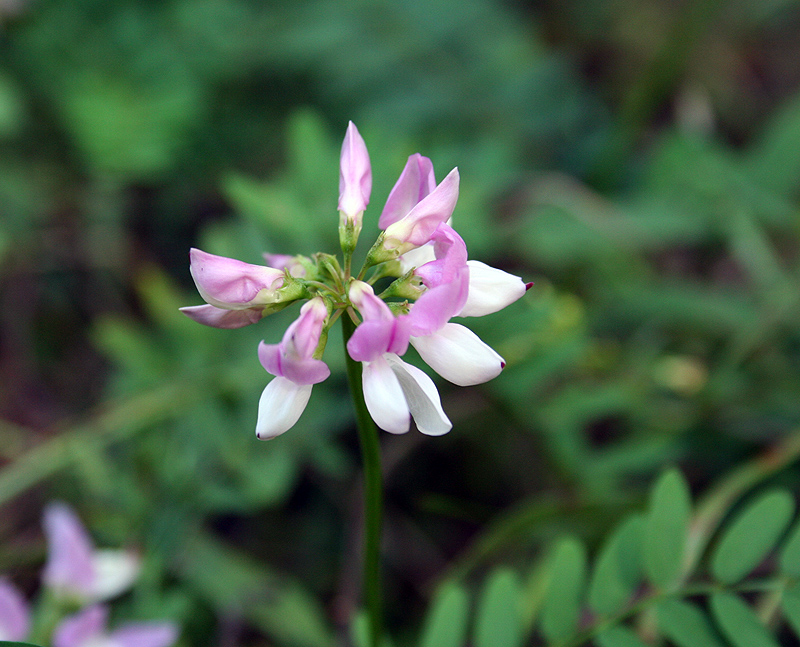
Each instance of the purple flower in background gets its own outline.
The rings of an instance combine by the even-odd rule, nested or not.
[[[11,583],[4,579],[0,579],[0,641],[22,641],[27,637],[30,627],[30,612],[24,598]]]
[[[93,605],[62,621],[53,634],[52,647],[169,647],[175,643],[178,637],[178,630],[175,624],[168,622],[144,622],[124,624],[119,628],[110,632],[107,631],[108,610],[105,606]]]
[[[96,550],[82,524],[71,508],[62,503],[52,503],[45,508],[43,524],[48,543],[48,559],[44,569],[43,584],[59,595],[89,602],[106,600],[116,596],[129,588],[138,576],[140,564],[137,554],[124,550]]]

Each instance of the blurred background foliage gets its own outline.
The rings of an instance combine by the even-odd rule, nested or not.
[[[333,334],[325,357],[333,371],[295,428],[272,443],[256,443],[253,431],[258,396],[268,380],[255,355],[258,341],[277,342],[296,312],[281,312],[248,329],[224,331],[200,327],[177,313],[177,307],[201,303],[188,274],[189,246],[258,263],[262,253],[335,252],[338,151],[348,118],[356,122],[370,149],[375,184],[362,239],[377,233],[377,215],[408,154],[419,152],[433,159],[439,179],[458,164],[463,182],[454,222],[474,257],[536,282],[525,298],[498,314],[468,323],[509,362],[502,376],[488,384],[463,390],[438,382],[455,430],[441,439],[382,436],[387,486],[386,552],[387,622],[399,646],[412,643],[439,582],[485,583],[479,645],[495,636],[490,621],[555,538],[568,531],[594,549],[628,511],[643,508],[649,485],[664,466],[678,464],[696,493],[761,452],[800,433],[800,9],[789,0],[551,0],[272,1],[253,0],[0,0],[0,569],[33,594],[44,547],[38,520],[45,500],[70,500],[102,545],[136,544],[145,556],[145,575],[116,611],[123,618],[173,617],[184,626],[183,645],[273,645],[324,647],[343,639],[358,603],[359,460],[338,341]],[[797,493],[800,470],[790,465],[771,478]],[[443,589],[438,604],[462,606],[462,589]],[[534,577],[524,598],[537,597]]]

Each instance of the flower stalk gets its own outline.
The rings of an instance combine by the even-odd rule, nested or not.
[[[355,411],[364,472],[363,494],[364,498],[363,553],[362,575],[364,601],[368,617],[370,647],[378,647],[382,634],[382,596],[380,558],[380,549],[383,511],[383,493],[380,448],[377,430],[367,409],[364,397],[360,365],[345,352],[347,377]],[[343,341],[345,346],[357,327],[346,313],[342,318]]]

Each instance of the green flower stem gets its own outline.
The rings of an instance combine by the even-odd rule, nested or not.
[[[382,627],[382,605],[380,559],[380,547],[383,507],[383,501],[380,447],[377,429],[368,412],[364,398],[360,364],[351,359],[345,347],[346,366],[349,385],[354,405],[364,468],[364,489],[365,511],[363,567],[363,594],[369,622],[369,647],[378,647],[381,641]],[[346,312],[342,318],[343,339],[345,345],[357,327]]]

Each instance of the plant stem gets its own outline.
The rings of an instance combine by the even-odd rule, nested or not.
[[[360,365],[349,357],[345,346],[347,375],[354,406],[364,469],[364,500],[363,585],[363,591],[369,624],[369,647],[378,647],[381,641],[382,627],[382,608],[380,558],[380,547],[383,498],[380,447],[378,433],[366,407],[363,391]],[[346,312],[342,319],[343,338],[345,345],[355,330],[355,325]]]

